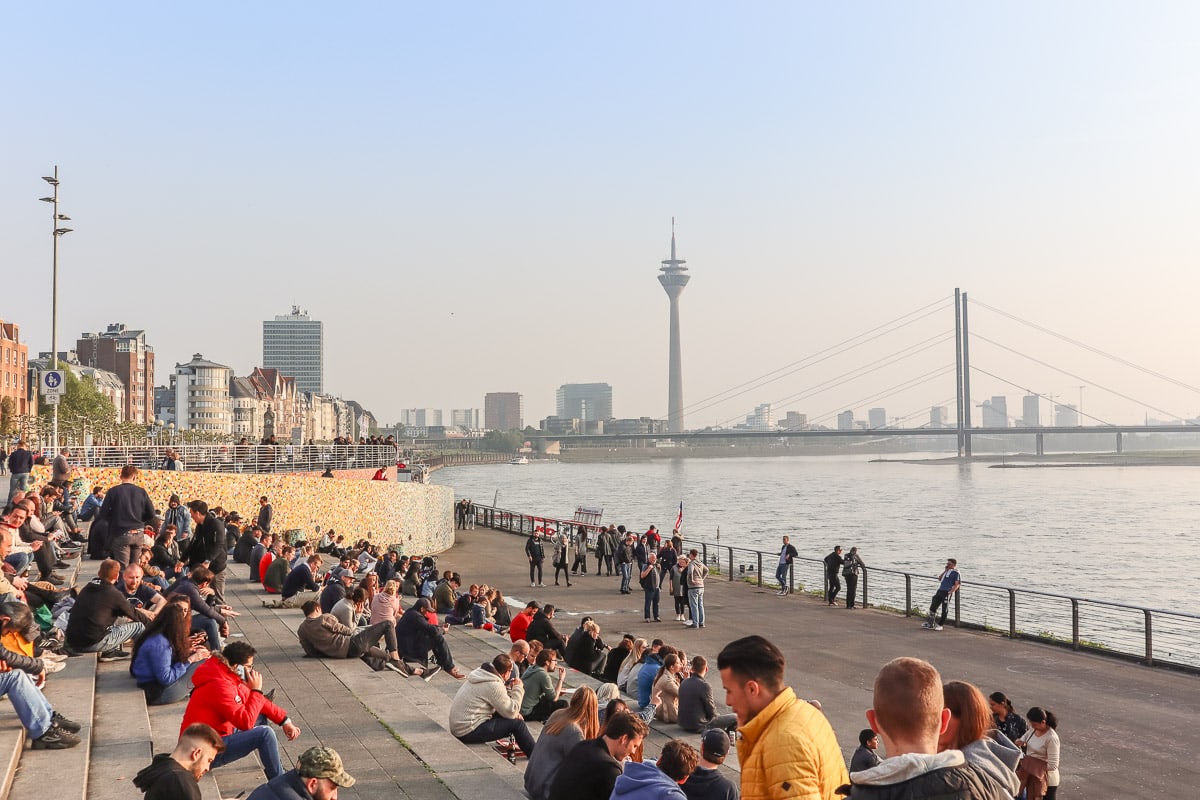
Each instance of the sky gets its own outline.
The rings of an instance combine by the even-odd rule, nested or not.
[[[245,374],[261,362],[261,322],[298,305],[326,323],[326,390],[363,403],[386,423],[406,408],[482,408],[485,392],[521,391],[527,424],[554,413],[554,390],[564,382],[610,382],[616,417],[666,416],[668,302],[655,277],[669,250],[671,218],[692,278],[682,298],[684,394],[688,427],[738,422],[760,402],[831,424],[837,412],[880,406],[909,425],[925,421],[931,404],[954,406],[953,289],[968,292],[973,400],[1005,393],[1013,416],[1027,390],[1079,404],[1090,422],[1129,423],[1200,415],[1194,348],[1200,200],[1198,5],[1185,3],[564,3],[98,4],[9,5],[0,37],[4,124],[0,130],[0,318],[17,322],[32,351],[50,350],[51,240],[44,176],[59,165],[61,206],[75,231],[60,240],[60,349],[114,321],[147,330],[159,382],[196,352]],[[1036,324],[1128,363],[1082,349],[992,309]],[[835,347],[870,330],[876,337],[845,353]]]

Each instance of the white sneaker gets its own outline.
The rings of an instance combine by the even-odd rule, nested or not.
[[[65,663],[60,661],[51,661],[43,660],[43,666],[44,670],[47,674],[51,674],[59,672],[65,668]]]
[[[925,622],[920,626],[924,629],[933,629],[934,626],[928,621]]]
[[[530,586],[531,588],[536,587],[534,586],[538,585],[532,582],[531,581]]]
[[[540,587],[544,587],[547,585],[543,583],[538,583],[537,586]]]
[[[932,626],[932,630],[938,631],[942,631],[944,626],[936,624]]]

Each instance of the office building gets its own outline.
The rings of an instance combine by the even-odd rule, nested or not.
[[[29,376],[28,351],[27,345],[21,341],[19,324],[0,320],[0,387],[0,401],[9,399],[8,407],[13,415],[33,414],[37,412],[36,402],[31,404],[29,397],[33,394]],[[8,422],[6,410],[4,422]]]
[[[425,408],[401,409],[401,424],[407,428],[411,427],[422,428],[443,426],[443,413],[441,409]]]
[[[877,407],[868,410],[868,427],[871,429],[882,429],[887,427],[886,409]]]
[[[108,325],[104,333],[85,333],[77,340],[75,349],[81,365],[115,373],[121,380],[125,388],[124,408],[118,410],[121,421],[149,424],[155,420],[154,349],[147,345],[145,331],[129,330],[122,322]]]
[[[838,414],[837,419],[837,430],[852,430],[855,428],[854,421],[854,414],[852,410],[848,410]]]
[[[602,421],[612,418],[612,389],[609,383],[587,383],[585,384],[563,384],[556,392],[556,416],[560,418],[576,418],[582,421]]]
[[[1022,404],[1022,426],[1032,428],[1039,427],[1040,423],[1040,398],[1038,395],[1030,394],[1023,397]]]
[[[196,353],[190,362],[175,365],[175,370],[171,378],[175,394],[176,430],[192,430],[226,434],[232,434],[233,423],[230,392],[231,368],[205,359],[202,354]]]
[[[1007,402],[1005,396],[994,396],[981,404],[982,414],[982,428],[1008,428]]]
[[[277,316],[263,322],[263,336],[262,361],[264,369],[278,369],[282,374],[296,378],[298,392],[319,393],[324,392],[323,377],[323,322],[311,319],[307,312],[294,305],[290,314]]]
[[[1058,404],[1055,407],[1055,426],[1060,427],[1076,427],[1080,426],[1080,418],[1077,407],[1073,404],[1068,405]]]
[[[946,411],[945,407],[934,406],[930,408],[929,424],[928,427],[932,429],[941,429],[947,427],[946,420]]]
[[[471,430],[478,430],[480,427],[480,413],[479,409],[451,409],[450,416],[450,425]]]
[[[808,424],[807,415],[793,411],[788,411],[780,424],[784,430],[804,430],[808,429]]]
[[[775,424],[772,404],[767,403],[756,406],[753,412],[746,416],[745,426],[750,430],[755,431],[769,431],[775,429]]]
[[[489,430],[507,431],[524,428],[523,413],[523,398],[521,394],[514,392],[498,392],[486,394],[484,404],[484,429]]]

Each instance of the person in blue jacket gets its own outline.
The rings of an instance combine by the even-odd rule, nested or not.
[[[698,764],[699,756],[692,746],[680,740],[672,740],[664,746],[656,763],[648,762],[627,762],[621,775],[617,777],[611,796],[612,800],[686,800],[686,796],[681,787],[688,779]]]
[[[650,705],[653,685],[667,652],[673,652],[663,645],[661,640],[655,639],[650,648],[645,652],[643,663],[639,670],[637,677],[637,694],[640,708],[644,709]]]
[[[190,637],[191,621],[190,603],[186,596],[176,594],[157,615],[142,634],[135,641],[130,670],[139,687],[143,689],[148,705],[166,705],[186,699],[191,689],[191,677],[196,669],[210,654],[206,647],[193,645]]]

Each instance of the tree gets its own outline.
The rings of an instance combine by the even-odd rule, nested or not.
[[[82,442],[87,433],[110,429],[114,426],[117,418],[116,408],[110,399],[101,394],[90,377],[77,378],[71,369],[64,370],[66,387],[58,405],[59,434],[61,439]],[[39,416],[45,430],[49,430],[54,416],[54,406],[43,402],[39,410]]]
[[[17,430],[16,402],[10,397],[5,397],[0,400],[0,435],[7,436],[13,435]]]
[[[515,452],[520,448],[523,438],[519,431],[509,431],[505,432],[492,430],[486,433],[483,438],[482,445],[484,450],[496,452]]]

